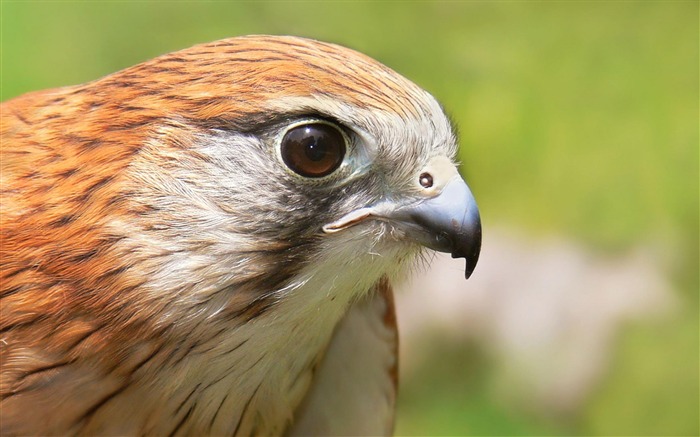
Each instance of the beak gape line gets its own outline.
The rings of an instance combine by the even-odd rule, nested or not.
[[[338,220],[323,227],[325,233],[336,233],[370,219],[384,220],[405,231],[409,238],[416,242],[436,251],[451,253],[453,258],[461,257],[466,258],[465,277],[469,279],[479,259],[482,235],[480,216],[475,200],[467,185],[455,170],[449,179],[440,185],[440,190],[425,198],[405,204],[387,201],[381,202],[374,206],[362,208],[351,212]]]

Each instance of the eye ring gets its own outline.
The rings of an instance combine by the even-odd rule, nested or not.
[[[290,126],[284,131],[279,142],[279,151],[280,157],[289,170],[303,177],[315,179],[326,177],[333,173],[341,166],[344,161],[348,143],[347,138],[343,131],[335,124],[321,120],[307,120]]]

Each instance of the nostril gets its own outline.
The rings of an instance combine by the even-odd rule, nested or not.
[[[431,174],[426,172],[423,172],[419,177],[419,182],[421,186],[425,188],[429,188],[433,186],[433,178]]]

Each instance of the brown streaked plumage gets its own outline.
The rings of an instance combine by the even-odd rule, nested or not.
[[[165,55],[87,84],[27,94],[1,104],[0,195],[0,432],[4,435],[47,434],[277,435],[282,434],[389,434],[396,387],[396,337],[390,281],[419,255],[422,245],[467,257],[469,275],[478,255],[480,228],[472,197],[451,162],[456,147],[450,124],[431,95],[367,56],[338,46],[294,37],[249,36],[219,41]],[[288,147],[285,134],[296,128],[332,131],[345,142],[338,167],[322,177],[306,178],[280,158],[280,148]],[[304,149],[304,159],[316,160],[315,147],[325,147],[323,138]],[[361,418],[370,411],[378,411],[376,419]]]

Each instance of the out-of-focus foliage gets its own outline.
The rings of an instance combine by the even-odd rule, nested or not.
[[[537,235],[557,235],[576,240],[605,256],[640,245],[653,246],[664,269],[674,282],[683,307],[673,320],[631,327],[622,336],[604,383],[587,407],[565,418],[545,419],[501,405],[492,395],[488,361],[479,351],[466,348],[443,355],[448,348],[425,350],[437,356],[402,387],[398,432],[405,434],[540,434],[565,433],[647,435],[698,435],[698,209],[698,110],[699,94],[698,3],[693,1],[625,2],[270,2],[39,2],[2,0],[1,96],[4,100],[27,91],[88,81],[163,53],[210,40],[250,33],[293,34],[341,43],[371,55],[425,87],[439,98],[461,129],[463,170],[479,201],[486,230],[494,224]]]

